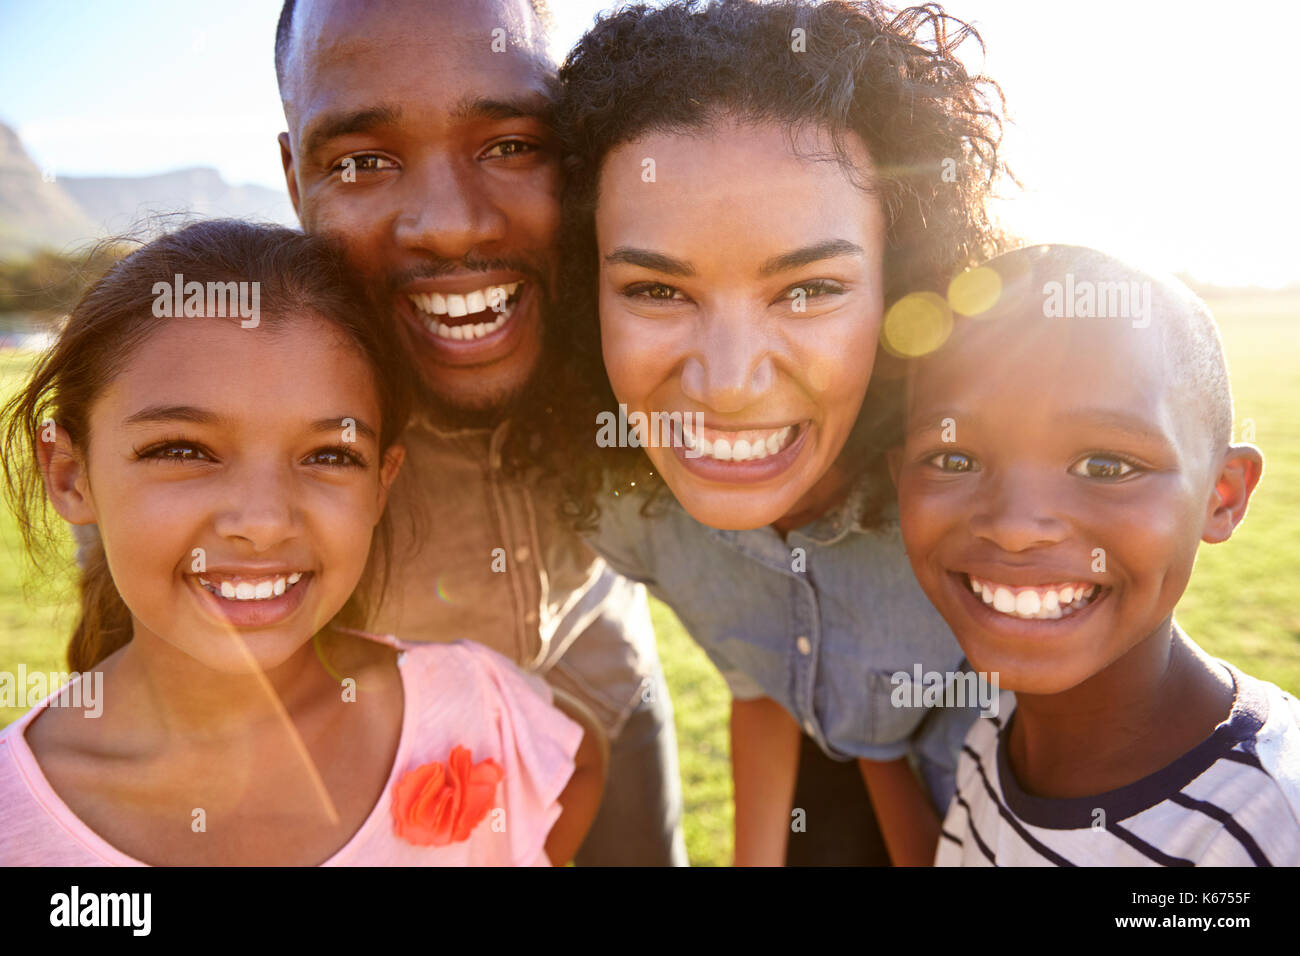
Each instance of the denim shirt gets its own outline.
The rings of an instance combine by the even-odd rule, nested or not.
[[[856,522],[860,501],[869,488],[860,482],[844,503],[818,519],[781,537],[771,526],[741,531],[715,529],[697,522],[666,492],[642,517],[643,494],[606,495],[601,501],[601,525],[591,539],[594,548],[625,576],[642,583],[675,611],[685,628],[717,666],[737,699],[768,697],[780,703],[831,758],[887,760],[913,754],[941,811],[952,794],[957,754],[978,707],[894,706],[892,674],[916,669],[948,675],[969,669],[950,629],[919,588],[904,550],[894,507],[887,511],[881,528],[866,531]]]
[[[644,587],[617,575],[557,513],[558,489],[504,476],[500,454],[509,422],[490,428],[448,428],[420,413],[401,436],[407,458],[389,495],[388,510],[393,526],[391,578],[369,628],[413,642],[472,640],[486,645],[586,704],[613,740],[642,701],[659,668]]]

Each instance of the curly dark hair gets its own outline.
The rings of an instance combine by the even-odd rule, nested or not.
[[[567,412],[572,426],[586,430],[557,445],[566,457],[566,509],[580,528],[595,525],[602,493],[632,483],[657,495],[665,487],[642,450],[595,448],[595,413],[618,407],[600,358],[595,203],[602,166],[610,151],[649,132],[701,130],[723,117],[785,125],[791,134],[810,125],[829,131],[839,160],[854,177],[844,138],[856,133],[874,161],[874,182],[887,222],[884,274],[886,307],[910,291],[945,291],[950,276],[1009,245],[988,211],[997,183],[1009,173],[999,155],[1005,101],[996,82],[968,73],[956,50],[969,39],[984,48],[976,30],[931,3],[896,11],[870,0],[785,0],[769,3],[753,0],[679,0],[662,7],[635,5],[604,17],[580,40],[561,67],[557,122],[565,146],[566,177],[562,299],[547,324],[568,347],[569,377],[583,407]],[[900,419],[898,375],[876,374],[847,447],[861,474],[884,466],[884,451],[895,442]],[[862,523],[875,523],[883,501],[865,503]],[[796,51],[795,30],[801,29],[805,48]]]

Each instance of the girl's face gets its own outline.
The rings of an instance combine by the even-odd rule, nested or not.
[[[309,314],[250,329],[221,319],[176,319],[153,331],[91,408],[89,442],[78,487],[99,529],[115,584],[134,617],[136,639],[145,631],[210,667],[230,674],[281,665],[340,610],[359,581],[389,486],[401,462],[401,449],[379,455],[380,410],[368,365],[338,330]]]
[[[690,425],[683,441],[646,448],[652,462],[686,510],[704,524],[727,529],[756,528],[813,506],[818,486],[843,448],[858,415],[870,377],[882,314],[884,218],[875,195],[849,180],[825,131],[807,131],[792,146],[784,126],[725,123],[702,133],[652,133],[610,152],[602,168],[596,215],[603,356],[614,392],[629,414],[680,413]],[[874,172],[864,144],[850,136],[850,157],[868,183]]]

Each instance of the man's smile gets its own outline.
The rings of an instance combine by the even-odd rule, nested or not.
[[[496,362],[514,351],[528,326],[537,321],[538,304],[537,283],[518,276],[489,277],[477,276],[467,280],[411,283],[397,297],[398,309],[407,323],[417,332],[420,342],[427,343],[429,353],[441,364],[472,366]]]

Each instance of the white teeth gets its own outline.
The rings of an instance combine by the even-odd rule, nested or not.
[[[1070,585],[1059,587],[1014,588],[968,577],[971,590],[987,605],[991,605],[997,612],[1025,619],[1059,619],[1085,607],[1100,593],[1098,585]]]
[[[256,582],[223,580],[217,585],[203,577],[199,577],[200,585],[227,600],[247,601],[266,600],[282,595],[302,578],[302,572],[294,572],[287,577],[283,576],[260,580]]]
[[[1035,591],[1030,590],[1026,590],[1018,593],[1015,600],[1015,609],[1018,615],[1023,616],[1031,616],[1037,614],[1041,607],[1041,600],[1039,596]]]
[[[431,332],[442,338],[458,340],[472,340],[484,337],[502,327],[510,317],[511,312],[504,312],[497,315],[493,321],[473,324],[450,326],[432,319],[426,320],[426,327]]]
[[[702,436],[697,436],[689,426],[683,429],[683,440],[686,448],[700,451],[704,456],[723,461],[745,461],[762,459],[779,452],[785,447],[794,430],[794,426],[786,426],[773,432],[765,437],[739,438],[734,440],[723,438],[711,440]]]
[[[509,300],[524,283],[518,282],[493,285],[461,294],[417,293],[408,295],[412,302],[427,316],[426,325],[430,332],[442,338],[465,341],[480,338],[500,328],[513,312],[513,306]],[[477,316],[482,312],[485,322],[456,325],[449,325],[438,320],[443,316],[458,318],[466,316]],[[492,321],[485,321],[489,316],[493,316]]]

